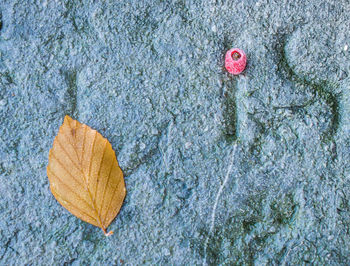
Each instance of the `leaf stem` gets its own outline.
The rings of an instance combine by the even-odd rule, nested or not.
[[[106,229],[104,228],[102,228],[103,231],[106,237],[113,235],[113,234],[115,232],[111,231],[107,233]]]

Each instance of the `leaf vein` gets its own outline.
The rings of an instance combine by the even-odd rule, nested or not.
[[[87,125],[83,125],[84,129],[83,141],[82,146],[82,150],[81,159],[80,161],[82,165],[83,163],[83,158],[85,147],[86,130],[87,127],[85,126]]]
[[[76,168],[80,170],[81,169],[80,167],[76,165],[75,160],[71,157],[69,152],[64,149],[64,144],[62,143],[61,142],[58,137],[57,139],[56,137],[56,140],[61,148],[66,154],[68,158],[69,158]],[[77,159],[79,160],[79,158]],[[79,163],[79,161],[77,162]]]
[[[91,209],[95,211],[93,207],[83,198],[77,193],[68,185],[51,170],[50,167],[48,167],[48,171],[66,187],[81,200],[85,202]],[[80,210],[79,208],[76,209]]]
[[[53,157],[62,167],[72,178],[74,180],[81,186],[84,187],[84,184],[83,184],[76,179],[66,167],[57,157],[57,156],[54,155],[54,152],[51,152],[51,154]]]
[[[97,197],[97,192],[99,184],[100,174],[101,169],[103,160],[104,160],[104,156],[107,148],[107,139],[105,139],[106,141],[105,140],[105,145],[103,151],[102,157],[99,165],[99,169],[98,171],[96,184],[95,195],[94,193],[96,199]]]
[[[112,171],[114,163],[112,163],[110,168],[107,180],[104,187],[102,201],[100,210],[101,216],[102,214],[102,210],[104,202],[105,197],[106,189],[108,185],[109,181]],[[103,222],[105,222],[104,219]]]
[[[58,193],[56,192],[54,193],[59,194],[61,198],[69,204],[70,204],[70,206],[76,209],[86,216],[87,216],[91,219],[97,222],[97,219],[94,217],[93,217],[87,213],[83,211],[78,207],[75,205],[70,201],[65,198],[64,198]],[[64,205],[60,202],[62,206]],[[59,201],[57,198],[56,199]]]
[[[95,131],[92,147],[91,152],[90,158],[89,162],[90,160],[88,171],[88,178],[90,179],[91,175],[91,171],[92,159],[94,154],[93,149],[94,151],[94,144],[95,146],[97,132]],[[87,180],[86,181],[88,188],[89,186],[89,181],[91,180]]]
[[[67,139],[69,144],[73,147],[73,151],[74,150],[77,157],[79,163],[82,163],[80,162],[79,161],[79,156],[74,142],[72,143],[69,138],[69,136]],[[73,129],[68,119],[67,120],[69,128]],[[64,136],[66,137],[66,134],[63,132],[62,131],[63,135]],[[75,119],[74,121],[76,121]]]
[[[85,181],[86,184],[89,192],[90,197],[92,201],[95,211],[96,211],[98,220],[97,221],[100,225],[100,226],[105,233],[105,229],[102,224],[100,214],[98,212],[98,208],[96,207],[96,203],[95,199],[97,198],[94,198],[89,188],[89,182],[87,182]],[[92,159],[94,154],[93,152],[96,141],[97,131],[92,131],[95,133],[94,136],[91,152],[90,159],[89,169],[88,174],[89,172],[88,177],[90,180],[91,176],[91,169]]]
[[[112,194],[112,197],[109,203],[107,210],[106,215],[103,221],[105,222],[106,217],[107,219],[108,212],[110,208],[111,204],[113,201],[114,197],[116,193],[115,192],[121,181],[121,179],[119,179],[118,182],[115,187]]]

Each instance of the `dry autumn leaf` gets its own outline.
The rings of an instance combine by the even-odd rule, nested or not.
[[[125,184],[122,171],[119,166],[114,152],[109,141],[96,131],[84,124],[82,124],[68,116],[66,116],[54,141],[53,146],[49,153],[49,163],[47,167],[47,173],[50,183],[51,192],[62,206],[79,218],[102,229],[106,236],[112,234],[112,231],[107,234],[106,229],[119,212],[126,194]]]

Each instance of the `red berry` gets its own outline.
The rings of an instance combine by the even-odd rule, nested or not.
[[[225,56],[225,67],[229,73],[236,75],[240,74],[245,68],[246,66],[246,56],[245,54],[242,50],[237,48],[233,48],[233,49],[228,50]]]

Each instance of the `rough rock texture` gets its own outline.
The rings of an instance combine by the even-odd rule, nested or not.
[[[1,265],[160,264],[192,265],[199,264],[226,264],[249,265],[282,264],[299,265],[303,264],[346,265],[350,264],[350,50],[350,3],[346,0],[323,1],[319,0],[175,1],[36,1],[0,0],[0,261]],[[126,176],[127,197],[119,215],[109,228],[116,233],[107,239],[99,229],[77,219],[60,206],[50,192],[46,170],[49,149],[65,114],[93,127],[110,140]],[[224,54],[231,47],[239,47],[246,52],[248,60],[247,70],[236,78],[224,71]]]

